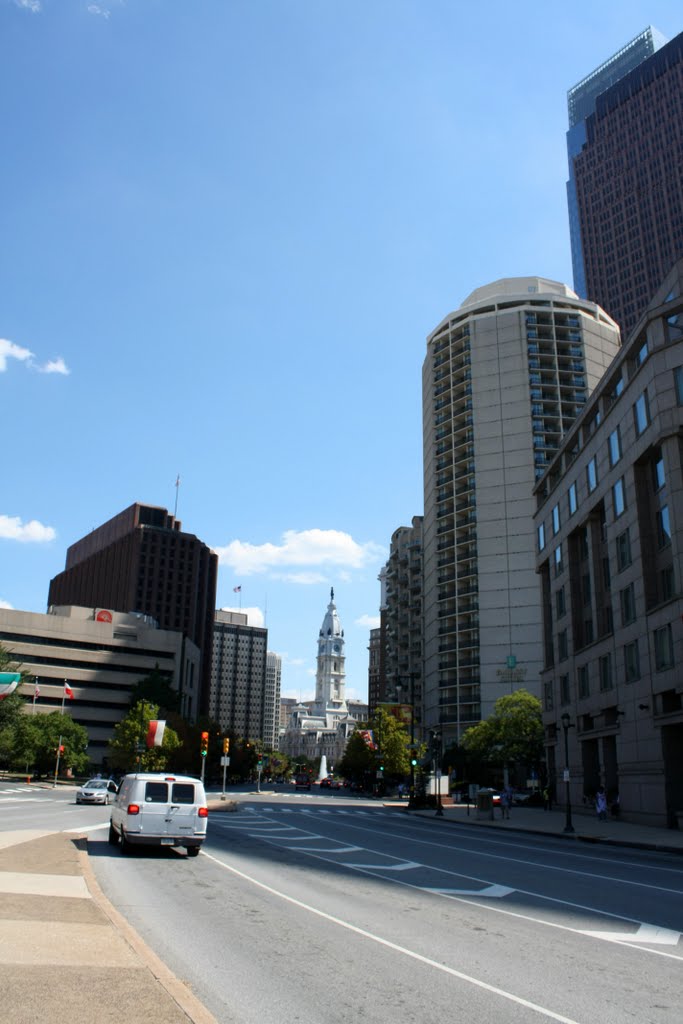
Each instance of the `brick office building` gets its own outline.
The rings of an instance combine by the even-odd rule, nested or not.
[[[195,536],[181,531],[181,523],[164,508],[135,503],[69,547],[64,570],[50,582],[48,606],[75,605],[108,609],[123,612],[139,612],[153,617],[161,629],[180,632],[195,644],[201,652],[199,685],[190,686],[190,680],[180,680],[181,706],[184,714],[191,720],[208,711],[211,670],[211,658],[218,564],[217,555]]]

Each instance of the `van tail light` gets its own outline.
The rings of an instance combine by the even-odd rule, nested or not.
[[[140,806],[137,804],[129,804],[127,810],[128,815],[135,815],[140,813]]]
[[[208,808],[206,807],[200,807],[198,810],[198,816],[201,818],[207,818],[208,816]]]

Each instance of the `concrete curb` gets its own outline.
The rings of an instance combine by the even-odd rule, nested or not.
[[[100,888],[89,861],[86,836],[77,836],[76,840],[81,870],[93,900],[123,939],[166,992],[193,1024],[220,1024],[217,1020],[190,990],[187,985],[178,978],[149,947],[128,922],[113,906]]]

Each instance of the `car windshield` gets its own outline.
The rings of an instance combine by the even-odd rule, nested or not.
[[[87,782],[83,788],[92,789],[107,789],[107,780],[92,780]]]

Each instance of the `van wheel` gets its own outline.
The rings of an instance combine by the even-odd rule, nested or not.
[[[121,852],[124,854],[129,854],[131,851],[131,845],[125,836],[123,829],[121,831],[120,840]]]
[[[110,821],[109,827],[109,831],[108,840],[109,844],[114,846],[118,845],[119,837]]]
[[[187,847],[187,856],[192,857],[197,857],[200,851],[200,846],[195,846],[193,847]]]

